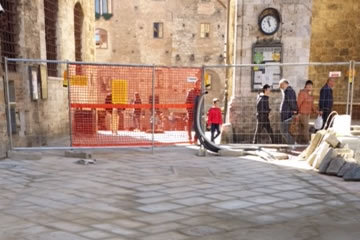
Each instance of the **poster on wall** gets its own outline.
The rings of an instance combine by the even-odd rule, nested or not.
[[[37,101],[39,98],[39,90],[38,73],[38,69],[40,68],[33,66],[35,67],[31,66],[29,68],[29,78],[30,84],[31,100]]]
[[[252,91],[258,91],[262,89],[263,85],[267,84],[271,86],[272,89],[277,90],[280,88],[278,82],[282,79],[282,74],[281,67],[275,65],[281,63],[282,59],[282,47],[281,43],[267,43],[265,44],[254,44],[252,50],[252,64],[264,64],[264,66],[257,66],[252,68]]]
[[[41,89],[41,95],[42,99],[47,99],[48,97],[48,82],[47,69],[46,65],[40,65],[40,73]]]

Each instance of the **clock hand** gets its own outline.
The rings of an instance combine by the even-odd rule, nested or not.
[[[268,18],[267,22],[269,26],[270,27],[271,27],[270,20]]]

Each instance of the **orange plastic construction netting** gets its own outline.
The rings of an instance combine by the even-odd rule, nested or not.
[[[70,87],[70,106],[72,129],[72,146],[92,146],[96,147],[115,146],[135,146],[168,145],[184,143],[188,143],[194,140],[193,123],[193,106],[196,96],[200,94],[202,68],[151,67],[71,64],[68,69],[68,75],[64,84]]]

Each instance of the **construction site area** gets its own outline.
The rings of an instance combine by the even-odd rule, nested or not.
[[[101,0],[35,0],[0,0],[0,240],[325,240],[358,240],[360,235],[360,35],[358,31],[360,0],[181,0],[147,0],[125,1]]]

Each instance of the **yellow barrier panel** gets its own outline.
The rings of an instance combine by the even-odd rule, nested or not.
[[[72,75],[70,80],[71,86],[87,86],[88,82],[88,80],[87,76],[83,75],[74,75],[73,77]],[[68,85],[67,73],[68,72],[64,71],[63,78],[63,87],[67,87]]]
[[[112,80],[112,103],[115,104],[127,104],[128,102],[128,82],[125,80]]]

